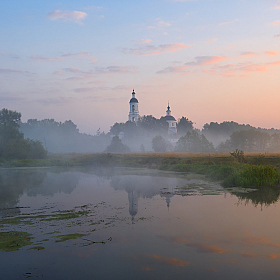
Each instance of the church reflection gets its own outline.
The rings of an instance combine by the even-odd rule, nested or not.
[[[132,191],[128,193],[129,207],[129,214],[130,212],[132,222],[134,222],[134,217],[137,215],[138,211],[138,202],[139,196],[137,192],[138,191]]]
[[[139,175],[128,175],[124,176],[115,176],[112,178],[110,183],[112,188],[116,190],[124,190],[128,193],[128,197],[129,213],[131,217],[133,223],[138,212],[138,208],[139,198],[152,198],[158,195],[164,199],[165,198],[167,210],[170,207],[171,199],[174,195],[174,188],[179,185],[180,186],[184,185],[187,182],[184,180],[179,178],[169,177],[145,176],[141,176],[139,180]]]

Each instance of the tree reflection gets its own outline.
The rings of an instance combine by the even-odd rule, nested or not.
[[[29,196],[36,196],[39,194],[45,196],[52,196],[59,192],[70,194],[74,189],[77,186],[80,176],[79,172],[67,172],[67,170],[59,169],[35,169],[32,168],[28,169],[4,169],[0,170],[0,216],[4,217],[8,215],[18,215],[21,209],[17,207],[20,197],[25,193]]]
[[[280,189],[276,187],[265,187],[257,190],[245,193],[236,192],[232,192],[232,194],[236,195],[240,200],[240,202],[245,202],[245,204],[251,203],[255,206],[261,205],[262,206],[268,206],[277,202],[279,198],[280,194]]]
[[[0,175],[0,215],[3,216],[10,215],[11,213],[10,208],[14,208],[12,214],[18,214],[21,209],[15,208],[19,200],[19,197],[27,190],[36,186],[40,185],[43,181],[46,175],[46,171],[39,172],[36,170],[21,170],[1,170]]]

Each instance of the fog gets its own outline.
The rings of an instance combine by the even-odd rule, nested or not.
[[[242,150],[246,152],[276,152],[280,151],[280,130],[256,128],[249,125],[239,124],[235,122],[211,123],[206,123],[201,130],[195,129],[191,120],[183,117],[174,122],[172,130],[169,124],[164,117],[157,119],[151,115],[141,117],[135,122],[128,121],[124,123],[117,123],[113,124],[108,132],[102,132],[98,130],[95,135],[80,133],[78,127],[70,120],[63,122],[65,123],[57,122],[53,119],[38,120],[32,119],[20,124],[20,130],[26,138],[40,141],[45,149],[50,153],[89,153],[104,152],[117,153],[140,152],[203,152],[207,153],[216,152],[230,152],[236,149]]]

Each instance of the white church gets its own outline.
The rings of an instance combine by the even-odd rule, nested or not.
[[[129,110],[128,120],[137,124],[137,122],[139,118],[139,110],[138,105],[139,103],[136,97],[135,98],[135,93],[134,88],[132,92],[132,97],[129,102],[130,106],[130,112]],[[170,136],[173,135],[177,134],[177,125],[176,120],[171,114],[169,103],[168,104],[167,110],[166,112],[166,116],[165,116],[160,119],[164,119],[169,125],[168,129],[168,133]]]

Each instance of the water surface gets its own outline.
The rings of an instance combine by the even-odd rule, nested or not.
[[[0,211],[1,219],[24,217],[18,224],[3,224],[0,231],[25,231],[33,234],[32,245],[25,246],[17,251],[7,252],[0,251],[1,270],[0,279],[24,279],[29,277],[51,279],[280,279],[280,207],[278,202],[279,190],[248,192],[244,190],[225,190],[219,184],[205,181],[202,177],[195,175],[185,176],[181,174],[142,169],[115,168],[111,169],[39,169],[13,169],[0,171]],[[80,238],[59,242],[58,235],[83,234]],[[55,219],[57,214],[80,213],[77,218]],[[33,246],[42,246],[43,250],[35,250]]]

